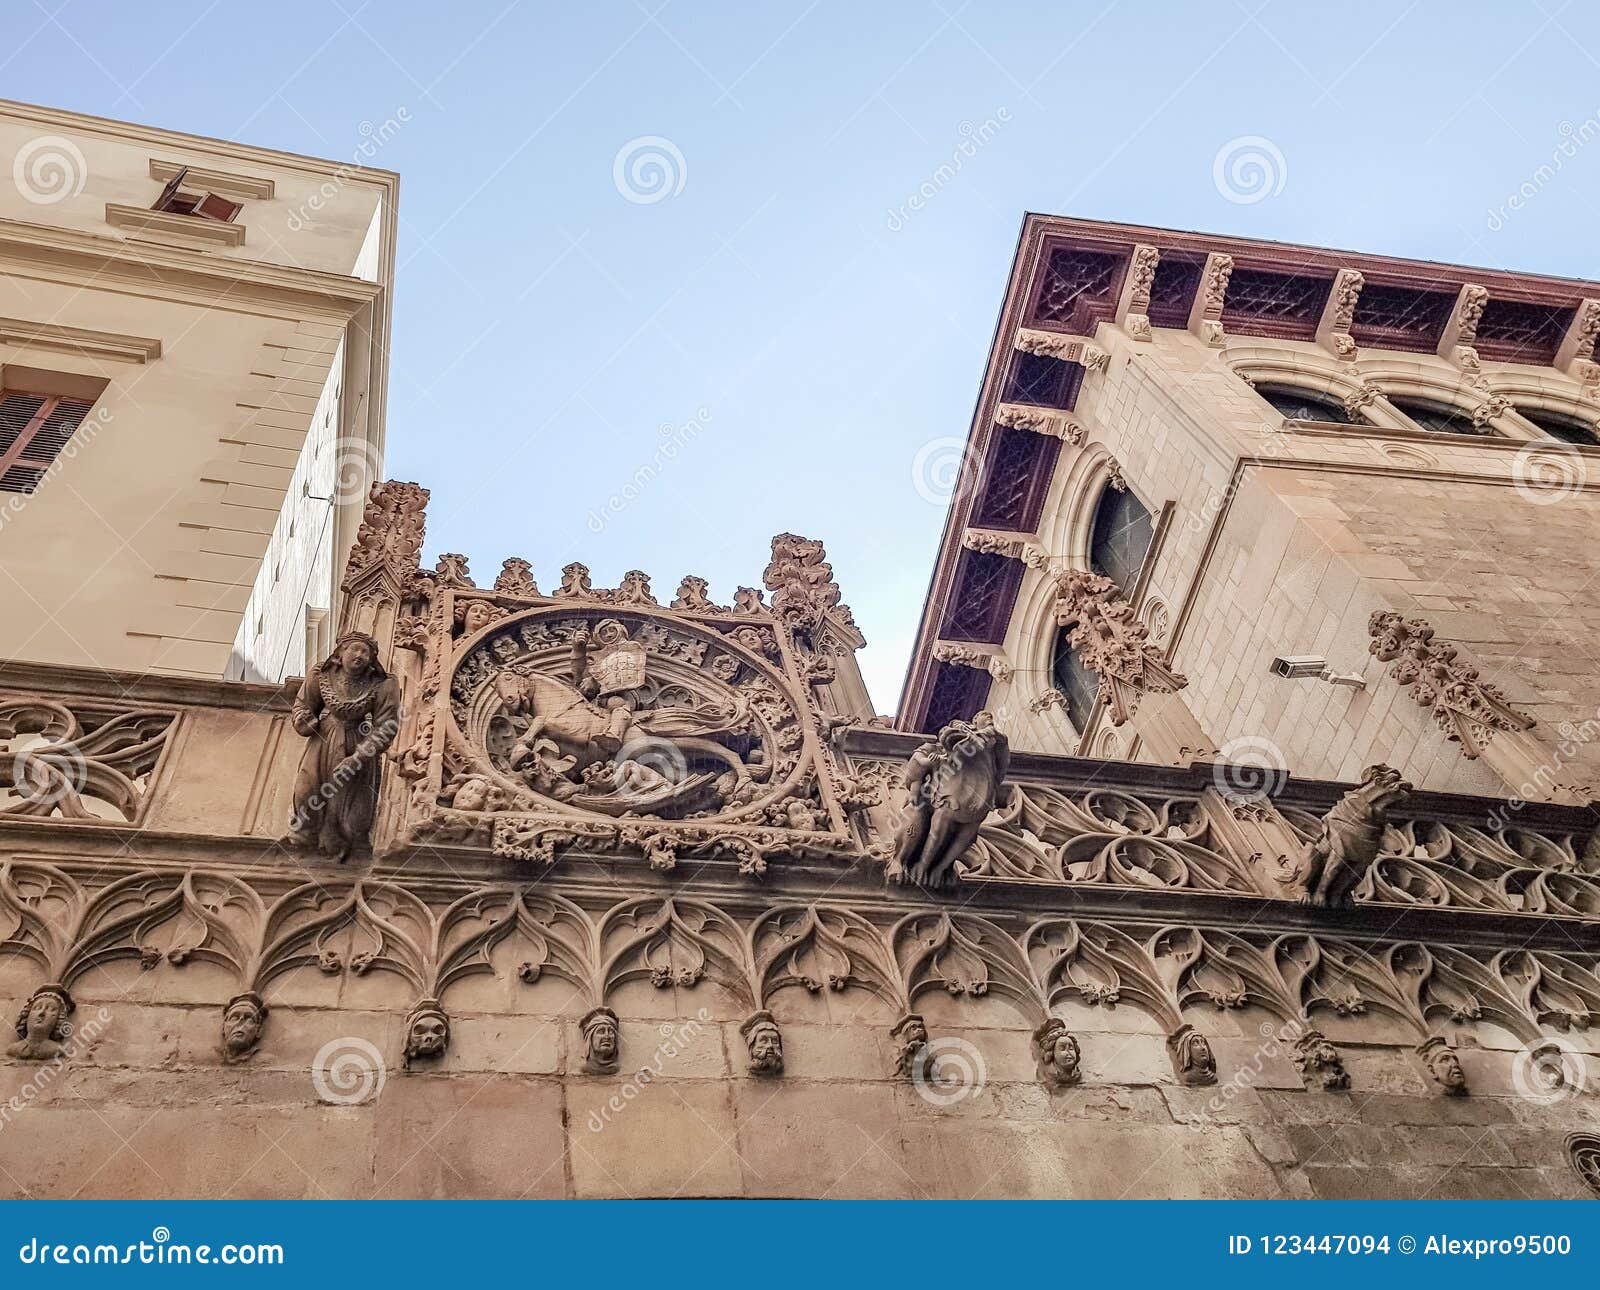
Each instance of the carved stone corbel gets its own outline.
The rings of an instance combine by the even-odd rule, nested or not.
[[[609,1007],[599,1006],[586,1013],[578,1024],[585,1044],[585,1069],[594,1074],[611,1074],[616,1072],[620,1063],[620,1033],[616,1015]]]
[[[1082,423],[1072,416],[1023,404],[1003,403],[997,407],[994,419],[996,424],[1004,427],[1024,430],[1057,438],[1073,446],[1081,446],[1086,440],[1086,430]]]
[[[1465,1096],[1468,1091],[1467,1080],[1458,1056],[1447,1040],[1439,1036],[1431,1036],[1416,1048],[1417,1054],[1429,1076],[1446,1096]]]
[[[1197,292],[1191,310],[1188,325],[1190,331],[1209,346],[1220,347],[1225,339],[1222,318],[1227,288],[1234,266],[1233,256],[1220,253],[1210,253],[1207,258],[1202,274],[1200,288]]]
[[[892,1074],[907,1078],[926,1080],[930,1078],[932,1055],[929,1050],[929,1036],[923,1016],[909,1012],[895,1023],[890,1032],[891,1038],[895,1045]]]
[[[246,991],[230,999],[224,1008],[221,1030],[223,1060],[229,1064],[246,1060],[258,1047],[268,1014],[268,1009],[262,997],[254,991]]]
[[[1350,1079],[1338,1051],[1319,1030],[1312,1029],[1304,1032],[1296,1041],[1293,1062],[1309,1084],[1315,1078],[1322,1088],[1329,1091],[1344,1090],[1350,1088]]]
[[[771,1077],[783,1074],[784,1060],[781,1031],[770,1011],[760,1010],[750,1016],[740,1027],[739,1033],[746,1043],[749,1071],[754,1075]]]
[[[1348,361],[1355,359],[1357,347],[1350,333],[1354,315],[1365,280],[1362,273],[1353,269],[1341,269],[1336,276],[1316,332],[1316,341],[1341,360]]]
[[[1180,1083],[1189,1086],[1203,1086],[1215,1083],[1217,1078],[1215,1057],[1208,1040],[1189,1024],[1183,1024],[1167,1038],[1166,1045],[1174,1073]]]
[[[1029,710],[1035,713],[1042,713],[1049,710],[1059,708],[1064,710],[1066,706],[1066,698],[1063,692],[1057,688],[1051,687],[1029,701],[1028,706]]]
[[[1078,1040],[1068,1030],[1064,1021],[1052,1016],[1033,1032],[1032,1043],[1040,1079],[1048,1087],[1066,1087],[1081,1082],[1081,1050]]]
[[[1437,349],[1439,356],[1456,366],[1471,371],[1479,370],[1480,362],[1475,346],[1477,329],[1489,299],[1489,290],[1481,285],[1468,283],[1463,285],[1440,337]]]
[[[1160,256],[1159,248],[1146,244],[1136,244],[1133,250],[1115,315],[1116,321],[1133,340],[1148,341],[1152,339],[1152,328],[1148,313],[1153,283]]]
[[[1110,354],[1087,337],[1023,328],[1018,331],[1015,340],[1015,348],[1026,353],[1046,356],[1081,365],[1088,371],[1106,371],[1109,365]]]
[[[1553,365],[1586,385],[1600,379],[1600,369],[1594,361],[1596,340],[1600,337],[1600,299],[1584,298],[1580,303],[1558,349]]]
[[[1497,688],[1482,679],[1478,670],[1459,659],[1456,646],[1434,641],[1434,629],[1422,618],[1408,619],[1393,611],[1374,611],[1369,621],[1369,651],[1381,661],[1393,663],[1389,674],[1409,691],[1417,704],[1432,711],[1435,723],[1450,741],[1460,744],[1464,757],[1476,760],[1497,731],[1525,731],[1535,726],[1535,720],[1515,710]]]
[[[433,1059],[441,1057],[448,1046],[450,1035],[450,1020],[438,1000],[433,998],[424,998],[418,1002],[407,1016],[403,1052],[403,1066],[409,1071],[414,1061],[420,1059]]]
[[[1003,683],[1008,682],[1013,674],[1013,669],[1003,653],[994,647],[977,646],[960,642],[939,641],[934,645],[933,657],[936,661],[985,671],[994,679]]]

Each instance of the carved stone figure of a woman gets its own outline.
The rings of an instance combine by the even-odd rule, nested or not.
[[[356,846],[369,840],[378,798],[382,755],[396,737],[399,723],[399,687],[379,663],[377,642],[363,633],[348,633],[339,639],[332,655],[304,680],[292,709],[294,729],[309,741],[296,777],[289,841],[296,846],[313,847],[344,860]]]

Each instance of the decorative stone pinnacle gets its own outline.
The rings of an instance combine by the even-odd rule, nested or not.
[[[1123,725],[1136,711],[1140,697],[1147,693],[1172,693],[1186,686],[1188,679],[1170,668],[1157,647],[1148,644],[1149,628],[1137,617],[1112,580],[1081,570],[1068,570],[1057,577],[1056,623],[1069,629],[1068,642],[1087,667],[1099,674],[1099,699],[1107,706],[1113,726]]]
[[[1431,709],[1436,724],[1449,740],[1460,744],[1465,757],[1476,760],[1497,731],[1523,731],[1535,725],[1535,720],[1513,709],[1502,692],[1482,679],[1477,669],[1460,660],[1456,646],[1434,641],[1434,629],[1422,618],[1408,619],[1393,611],[1375,611],[1369,621],[1369,651],[1381,661],[1393,663],[1389,675],[1409,690],[1419,706]]]

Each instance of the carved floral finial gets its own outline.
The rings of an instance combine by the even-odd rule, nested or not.
[[[1099,674],[1099,697],[1108,708],[1112,724],[1122,726],[1136,711],[1140,697],[1146,693],[1171,693],[1186,686],[1188,679],[1170,668],[1157,647],[1148,644],[1149,629],[1135,614],[1112,580],[1081,570],[1069,570],[1058,576],[1055,609],[1057,625],[1071,628],[1067,639],[1085,666]]]
[[[709,599],[707,579],[692,575],[686,575],[681,581],[675,597],[670,606],[674,609],[698,612],[712,612],[720,609]]]
[[[848,607],[842,604],[840,587],[836,583],[822,543],[787,532],[772,538],[772,558],[764,573],[764,585],[773,593],[772,612],[799,631],[814,632],[830,614],[851,627],[854,621]]]
[[[395,590],[403,589],[419,568],[418,559],[424,535],[425,511],[430,492],[414,483],[391,480],[373,483],[356,538],[348,558],[341,588],[347,593],[353,593],[376,579],[387,577]]]
[[[1434,642],[1434,629],[1424,620],[1382,610],[1374,612],[1369,621],[1369,651],[1381,661],[1393,663],[1389,674],[1410,692],[1418,705],[1432,710],[1435,723],[1450,741],[1460,744],[1465,757],[1476,760],[1497,731],[1521,731],[1535,726],[1535,720],[1515,710],[1500,690],[1482,679],[1477,669],[1460,660],[1455,645]]]
[[[563,568],[561,584],[554,595],[564,598],[589,598],[594,595],[588,567],[579,562],[572,562]]]
[[[541,594],[533,577],[531,565],[524,559],[513,557],[505,560],[493,586],[496,591],[524,596],[537,596]]]

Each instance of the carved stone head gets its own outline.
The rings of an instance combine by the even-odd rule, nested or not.
[[[1368,788],[1366,794],[1377,808],[1384,809],[1406,798],[1413,790],[1413,785],[1404,779],[1400,771],[1385,764],[1375,764],[1365,768],[1361,775],[1361,783]]]
[[[322,664],[322,669],[341,669],[348,675],[354,677],[374,676],[379,679],[384,679],[388,676],[379,661],[379,649],[377,641],[371,636],[362,632],[349,632],[339,638],[330,657]]]
[[[260,1040],[268,1010],[260,995],[251,991],[235,996],[225,1005],[222,1023],[222,1048],[224,1059],[230,1062],[242,1060],[255,1050]]]
[[[755,1013],[741,1025],[740,1033],[746,1042],[750,1068],[751,1074],[773,1076],[783,1073],[784,1062],[781,1032],[771,1013],[763,1010]]]
[[[585,1068],[593,1073],[602,1074],[614,1073],[618,1068],[620,1052],[620,1035],[617,1017],[609,1008],[600,1005],[583,1016],[579,1023],[586,1047]]]
[[[1208,1041],[1192,1025],[1184,1024],[1167,1039],[1167,1046],[1174,1072],[1182,1084],[1193,1086],[1208,1085],[1216,1082],[1216,1067],[1215,1058]]]
[[[929,1037],[924,1020],[919,1014],[911,1013],[901,1018],[891,1029],[891,1036],[896,1045],[894,1069],[897,1074],[912,1075],[926,1060]]]
[[[481,600],[470,600],[460,607],[460,621],[463,629],[462,634],[470,636],[489,624],[495,618],[495,607],[490,602]]]
[[[1307,1031],[1296,1041],[1295,1064],[1308,1081],[1314,1076],[1320,1077],[1321,1087],[1326,1090],[1348,1089],[1350,1081],[1337,1049],[1321,1032],[1313,1029]]]
[[[1432,1036],[1417,1048],[1417,1052],[1429,1074],[1447,1095],[1460,1096],[1467,1093],[1467,1083],[1464,1070],[1455,1051],[1443,1037]]]
[[[1051,1017],[1033,1033],[1033,1043],[1041,1080],[1049,1086],[1062,1087],[1078,1083],[1081,1079],[1081,1048],[1076,1038],[1068,1031],[1064,1020]]]
[[[450,1030],[448,1017],[436,999],[421,1000],[408,1015],[404,1051],[405,1064],[408,1068],[413,1059],[440,1057],[448,1046]]]
[[[19,1042],[8,1047],[8,1055],[25,1059],[46,1060],[58,1056],[70,1032],[68,1017],[75,1009],[75,1004],[65,987],[51,982],[38,988],[30,996],[19,1013],[15,1027]]]

